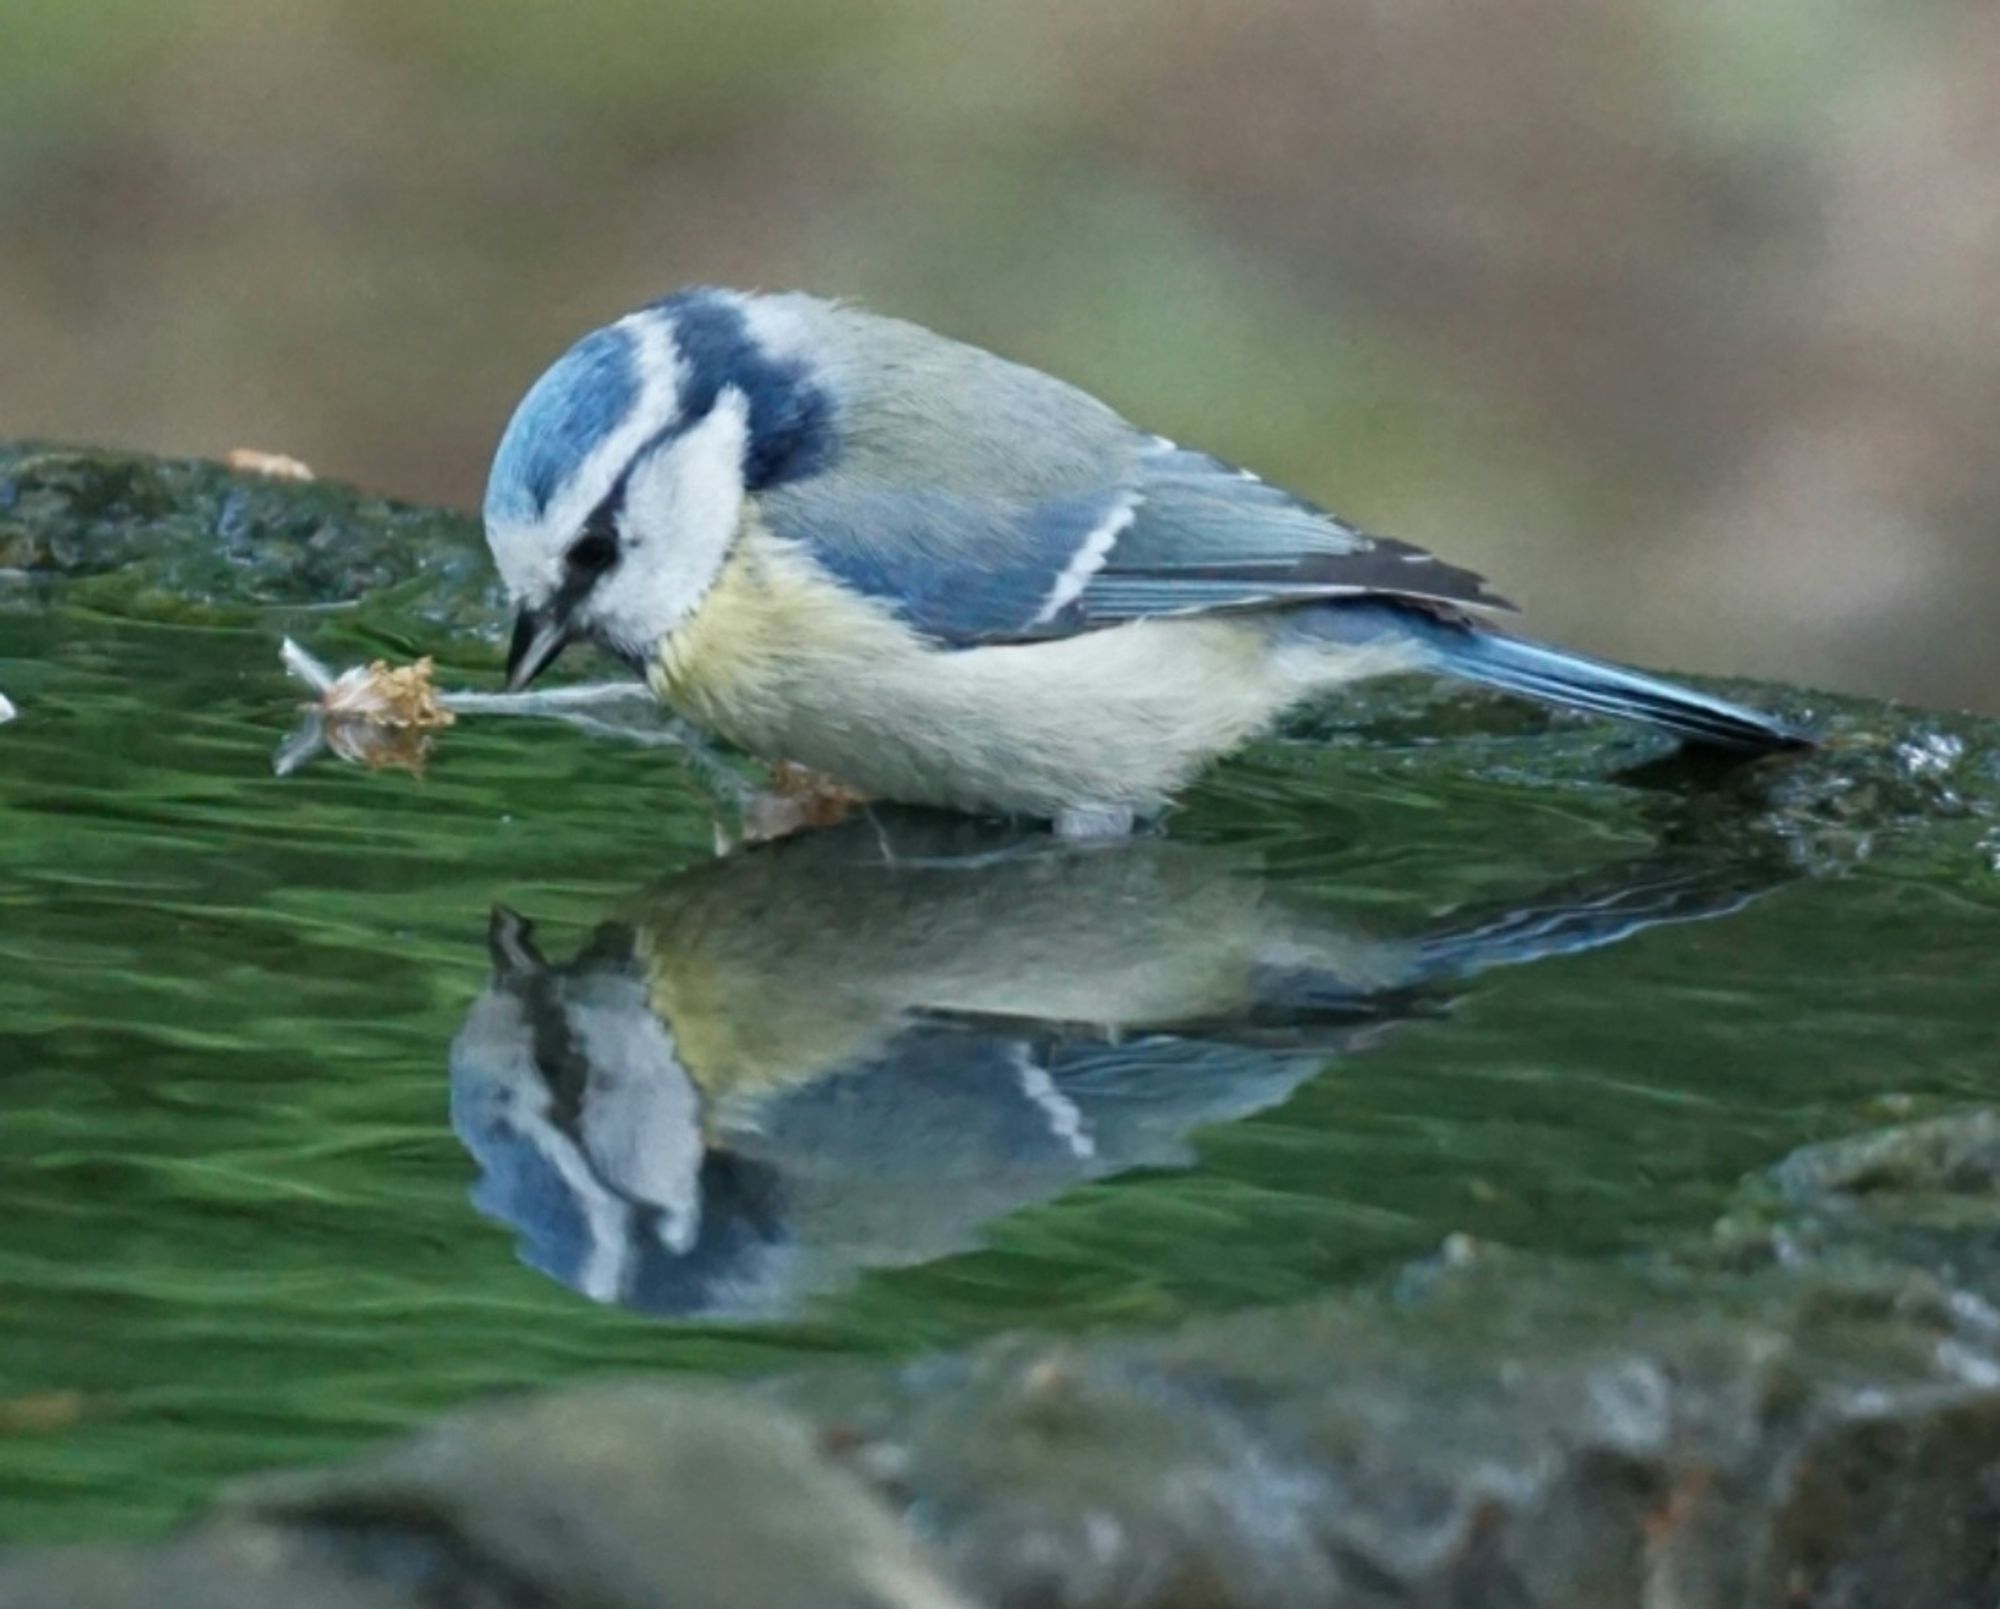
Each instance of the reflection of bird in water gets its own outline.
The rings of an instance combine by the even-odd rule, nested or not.
[[[1252,862],[1222,850],[1156,839],[1085,850],[964,821],[890,817],[893,853],[872,819],[685,871],[643,895],[564,966],[544,961],[520,917],[496,911],[490,939],[495,973],[451,1047],[453,1125],[484,1169],[475,1204],[517,1229],[528,1262],[595,1299],[674,1314],[774,1315],[866,1268],[912,1264],[975,1246],[980,1225],[1080,1182],[1137,1167],[1185,1164],[1189,1131],[1274,1106],[1328,1062],[1442,1000],[1440,985],[1490,967],[1602,945],[1661,922],[1719,914],[1754,897],[1751,878],[1653,862],[1406,940],[1371,938],[1261,876]]]

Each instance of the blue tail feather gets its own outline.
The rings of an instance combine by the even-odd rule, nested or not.
[[[1367,635],[1386,629],[1416,636],[1434,669],[1466,681],[1559,706],[1651,725],[1701,745],[1751,752],[1811,745],[1809,735],[1767,714],[1619,665],[1409,608],[1371,604],[1348,606],[1345,635]]]

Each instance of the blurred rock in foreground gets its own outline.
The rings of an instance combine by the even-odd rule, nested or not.
[[[287,1603],[289,1609],[563,1605],[1446,1606],[1956,1605],[1991,1602],[2000,1585],[2000,1256],[1994,1255],[2000,1114],[1980,1110],[1809,1149],[1758,1180],[1716,1234],[1671,1256],[1606,1267],[1517,1259],[1462,1239],[1379,1293],[1192,1326],[1169,1337],[1047,1343],[1025,1339],[897,1369],[822,1371],[739,1392],[640,1381],[487,1405],[348,1467],[255,1481],[178,1539],[155,1548],[70,1550],[0,1563],[0,1601],[15,1609]]]

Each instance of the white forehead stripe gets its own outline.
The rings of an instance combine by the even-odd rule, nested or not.
[[[489,524],[488,537],[504,581],[516,598],[546,598],[562,580],[562,553],[567,542],[611,490],[640,446],[673,424],[686,365],[675,340],[671,320],[657,313],[641,310],[612,325],[629,340],[636,387],[633,402],[621,422],[603,436],[551,498],[539,518],[527,523]]]
[[[620,320],[616,326],[632,340],[634,369],[638,384],[635,401],[626,418],[595,447],[566,486],[553,497],[540,523],[544,529],[561,535],[578,528],[610,491],[638,448],[673,422],[685,368],[669,319],[644,311]]]
[[[1087,535],[1056,580],[1048,596],[1032,623],[1038,625],[1050,622],[1081,595],[1090,581],[1106,563],[1119,537],[1134,521],[1142,498],[1135,496],[1131,501],[1121,505]]]

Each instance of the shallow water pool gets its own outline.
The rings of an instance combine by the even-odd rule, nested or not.
[[[0,1539],[43,1540],[157,1531],[242,1471],[330,1457],[482,1393],[624,1370],[762,1371],[829,1354],[911,1354],[1018,1327],[1159,1326],[1191,1313],[1279,1303],[1378,1277],[1456,1233],[1582,1254],[1642,1250],[1710,1219],[1741,1175],[1803,1141],[1994,1092],[1994,924],[2000,889],[1971,818],[1937,835],[1883,833],[1834,862],[1733,817],[1697,787],[1642,788],[1546,757],[1577,740],[1487,706],[1428,729],[1387,725],[1252,752],[1196,791],[1162,840],[1071,851],[1011,831],[886,814],[716,861],[710,803],[678,759],[531,720],[469,720],[442,736],[421,775],[318,761],[286,779],[271,772],[298,694],[277,669],[278,618],[232,629],[133,623],[51,600],[0,614],[0,684],[22,709],[0,750]],[[316,646],[339,662],[365,645],[329,619]]]

